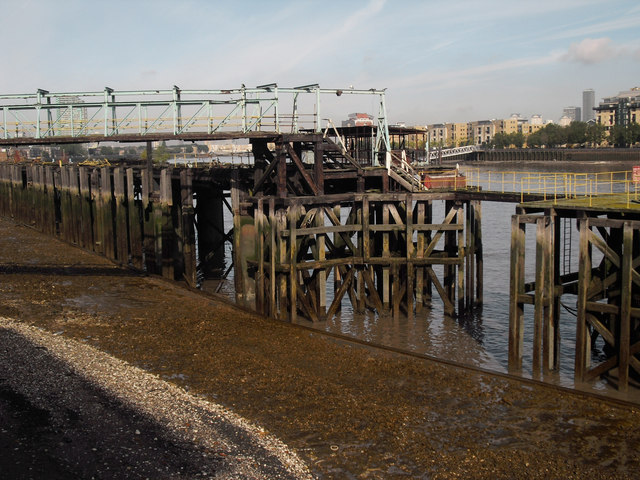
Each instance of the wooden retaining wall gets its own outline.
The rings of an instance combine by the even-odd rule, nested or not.
[[[179,180],[173,180],[171,167],[154,171],[139,168],[107,167],[97,168],[68,166],[0,164],[0,215],[32,226],[42,232],[103,255],[117,263],[173,279],[184,279],[191,285],[196,285],[196,269],[192,172],[188,170],[181,171]]]
[[[512,162],[545,161],[574,161],[578,162],[585,161],[610,162],[619,161],[637,161],[640,166],[640,148],[619,149],[607,148],[600,148],[598,149],[506,149],[482,150],[474,153],[466,158],[479,161],[505,161]]]

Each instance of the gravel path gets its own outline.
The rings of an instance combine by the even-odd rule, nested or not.
[[[5,478],[141,478],[300,479],[311,478],[304,463],[277,439],[220,406],[190,395],[180,388],[87,345],[41,329],[0,317],[0,457],[0,477]]]

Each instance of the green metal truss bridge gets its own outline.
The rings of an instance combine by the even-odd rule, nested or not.
[[[311,132],[321,132],[331,115],[345,119],[349,111],[369,111],[377,109],[377,116],[373,111],[377,150],[390,149],[384,89],[325,89],[316,84],[284,89],[273,83],[252,88],[243,85],[239,88],[212,90],[184,90],[176,86],[167,90],[118,91],[107,87],[102,91],[86,92],[51,92],[41,89],[31,94],[0,94],[0,145],[8,146],[114,141],[123,142],[139,142],[163,140],[209,140],[266,137],[283,134]]]

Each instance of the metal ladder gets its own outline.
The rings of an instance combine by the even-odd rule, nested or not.
[[[571,272],[572,243],[572,223],[570,218],[562,218],[563,246],[562,272],[562,276]]]

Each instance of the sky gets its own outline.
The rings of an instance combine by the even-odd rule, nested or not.
[[[33,93],[39,88],[55,92],[100,91],[106,86],[119,90],[170,89],[176,84],[183,89],[226,89],[275,83],[284,88],[317,83],[324,88],[386,89],[385,100],[389,121],[416,125],[507,118],[513,113],[558,121],[565,106],[582,106],[582,90],[594,88],[597,101],[640,85],[640,3],[636,0],[483,0],[338,0],[309,1],[121,0],[0,0],[4,46],[1,56],[0,94]]]

